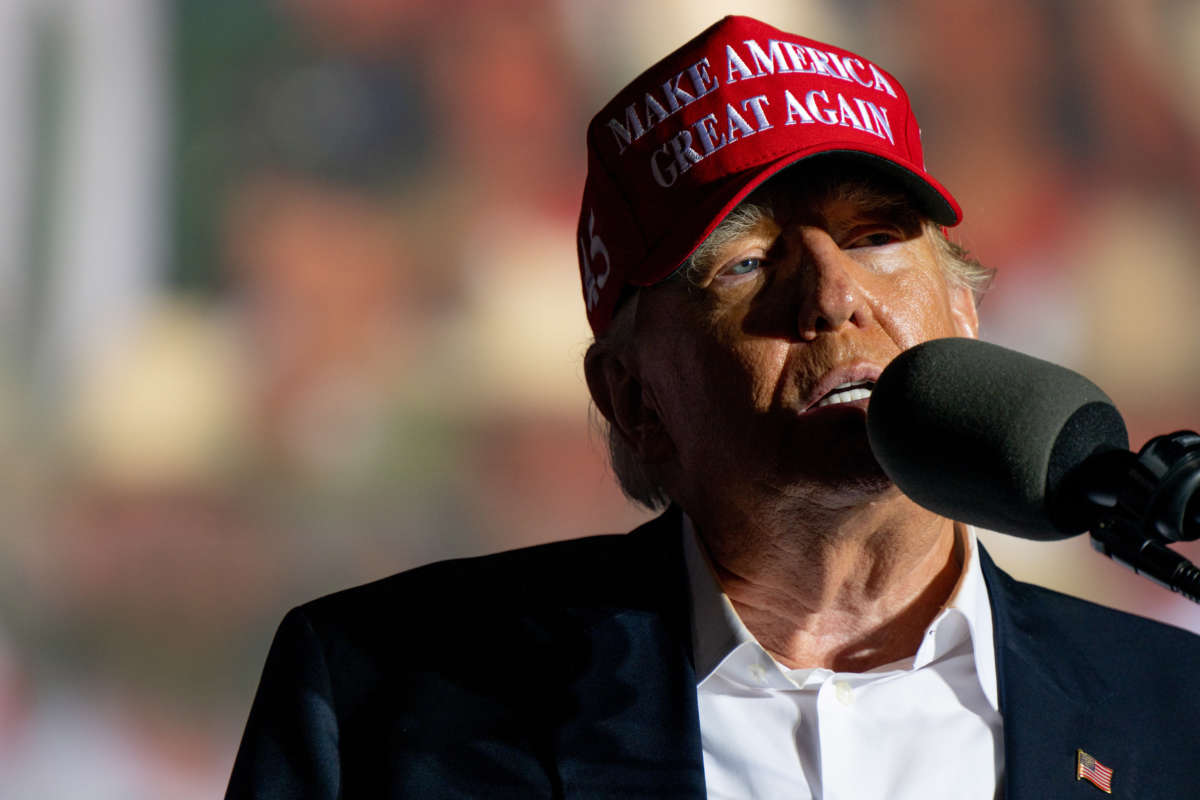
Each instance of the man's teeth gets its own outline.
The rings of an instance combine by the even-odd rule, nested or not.
[[[857,382],[838,386],[815,404],[817,408],[869,398],[871,394],[870,383]]]

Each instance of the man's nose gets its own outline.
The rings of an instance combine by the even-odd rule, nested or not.
[[[812,342],[820,333],[835,332],[847,325],[865,327],[871,318],[872,313],[858,275],[861,268],[838,244],[827,231],[820,228],[806,226],[799,232],[805,255],[806,265],[803,297],[799,309],[798,327],[800,338]]]

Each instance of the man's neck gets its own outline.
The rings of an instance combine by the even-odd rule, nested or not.
[[[802,511],[749,517],[733,514],[692,516],[698,534],[711,558],[718,580],[747,628],[779,662],[791,668],[823,667],[840,671],[863,671],[915,655],[925,629],[942,609],[960,578],[964,559],[964,534],[952,522],[926,511],[894,491],[872,502],[840,508],[807,505]]]

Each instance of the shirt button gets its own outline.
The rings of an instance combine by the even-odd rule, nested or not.
[[[854,701],[853,689],[849,684],[843,681],[839,681],[835,683],[835,694],[838,701],[842,704],[846,706],[852,705]]]
[[[760,683],[766,683],[766,669],[760,664],[756,663],[750,665],[748,669],[749,672],[754,679]]]

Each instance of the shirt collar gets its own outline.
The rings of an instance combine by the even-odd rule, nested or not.
[[[955,588],[943,609],[929,625],[921,644],[911,662],[911,669],[922,668],[965,641],[971,646],[977,676],[983,691],[993,709],[999,709],[991,608],[979,560],[976,531],[970,526],[964,526],[966,534],[963,571]],[[741,620],[728,597],[722,590],[707,552],[700,540],[689,517],[684,513],[682,525],[683,548],[691,596],[692,643],[697,685],[701,684],[735,653],[749,645],[758,651],[756,658],[770,658]],[[787,670],[778,664],[777,670],[781,675]]]
[[[756,643],[756,640],[743,623],[726,594],[722,591],[709,555],[699,540],[689,515],[682,514],[683,546],[691,596],[691,611],[693,654],[697,682],[701,684],[736,648],[745,643]]]

